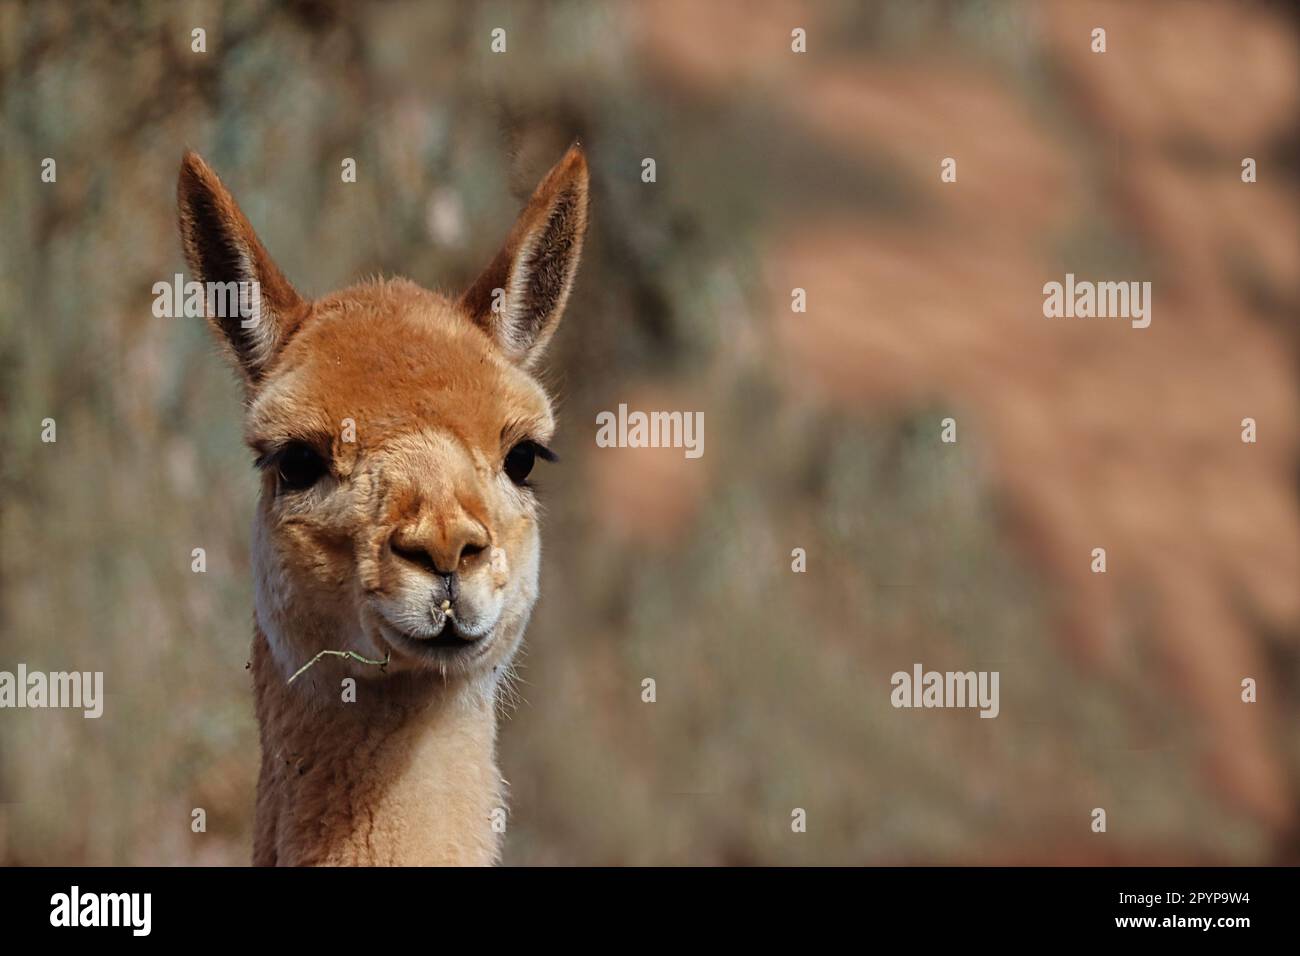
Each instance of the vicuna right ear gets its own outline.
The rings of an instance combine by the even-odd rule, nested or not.
[[[304,317],[308,306],[276,266],[228,190],[197,153],[187,150],[182,161],[177,187],[179,222],[184,252],[193,278],[205,285],[208,320],[234,359],[250,390],[259,384],[267,368]],[[228,307],[239,302],[239,308]]]
[[[560,321],[577,271],[587,224],[588,168],[581,145],[575,143],[540,183],[494,259],[461,298],[460,304],[511,360],[526,369],[535,364]]]

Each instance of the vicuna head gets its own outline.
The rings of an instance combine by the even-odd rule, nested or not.
[[[490,680],[516,650],[537,594],[539,547],[537,503],[527,481],[536,459],[549,459],[554,423],[548,397],[531,372],[559,322],[574,281],[587,220],[588,175],[584,154],[575,144],[543,180],[492,262],[464,294],[453,300],[402,280],[365,282],[313,301],[303,298],[277,268],[225,186],[197,154],[185,154],[177,187],[184,252],[195,278],[205,283],[257,283],[258,293],[240,315],[209,320],[242,377],[246,401],[245,437],[261,473],[261,496],[255,527],[257,618],[279,667],[287,676],[322,649],[352,651],[371,659],[392,658],[388,671],[434,671],[448,680]]]

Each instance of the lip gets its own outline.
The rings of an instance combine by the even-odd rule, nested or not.
[[[439,635],[434,638],[417,638],[397,630],[386,623],[380,623],[381,634],[389,644],[413,656],[442,661],[470,662],[486,653],[491,642],[490,637],[486,636],[472,640],[464,640],[454,622],[448,621]]]

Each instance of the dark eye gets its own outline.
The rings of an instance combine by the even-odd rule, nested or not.
[[[287,446],[277,458],[277,470],[281,490],[293,491],[306,489],[315,484],[326,472],[326,464],[319,454],[310,447],[302,443],[294,442]]]
[[[538,447],[533,441],[523,441],[513,447],[507,454],[503,465],[506,475],[517,485],[522,485],[530,474],[535,463]]]

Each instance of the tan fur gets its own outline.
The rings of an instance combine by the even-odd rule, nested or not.
[[[252,670],[262,748],[254,853],[256,864],[488,864],[500,855],[492,814],[504,811],[504,789],[495,763],[496,697],[536,601],[540,545],[534,496],[503,473],[504,456],[519,442],[548,443],[555,427],[548,397],[529,372],[557,325],[576,272],[587,216],[587,168],[576,144],[539,186],[496,259],[466,294],[454,302],[402,279],[364,283],[311,302],[302,299],[274,265],[225,187],[196,154],[185,155],[178,188],[182,237],[191,269],[202,282],[253,277],[263,284],[260,314],[211,322],[245,379],[247,443],[263,460],[263,486],[254,527],[256,610]],[[317,451],[328,470],[308,488],[292,489],[276,463],[293,442]],[[349,651],[372,660],[391,659],[384,669],[327,655],[289,685],[289,677],[321,650]],[[355,679],[355,702],[343,701],[343,679]],[[503,309],[491,310],[493,288],[507,291]],[[450,648],[436,649],[440,629]]]

